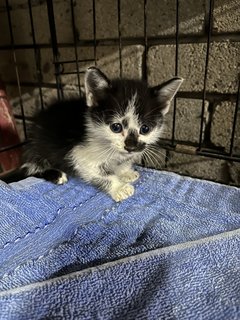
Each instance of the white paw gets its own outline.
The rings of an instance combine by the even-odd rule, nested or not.
[[[58,179],[56,183],[59,185],[65,184],[68,180],[66,173],[62,172],[62,174]]]
[[[136,181],[139,177],[140,176],[138,172],[136,171],[128,171],[126,172],[120,176],[121,181],[128,182],[132,182]]]
[[[133,186],[129,184],[126,184],[121,186],[113,192],[111,192],[111,195],[113,199],[117,202],[119,202],[126,199],[134,194],[134,188]]]

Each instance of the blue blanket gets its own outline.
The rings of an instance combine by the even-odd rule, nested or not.
[[[141,178],[135,184],[136,191],[134,196],[120,203],[116,203],[104,193],[78,179],[71,179],[66,185],[56,186],[40,179],[32,178],[8,185],[0,181],[0,319],[152,319],[240,319],[240,190],[236,188],[184,177],[174,174],[139,168]]]

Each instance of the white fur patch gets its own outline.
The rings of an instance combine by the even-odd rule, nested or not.
[[[68,180],[66,173],[62,172],[61,171],[62,175],[58,180],[57,183],[59,185],[65,184]]]
[[[139,177],[140,176],[138,172],[136,171],[130,170],[128,171],[127,171],[123,173],[119,176],[120,180],[127,183],[128,182],[132,182],[136,181]]]
[[[21,167],[21,169],[25,169],[27,171],[27,175],[33,175],[42,171],[42,170],[43,169],[36,165],[37,164],[27,162],[28,163],[23,164]]]
[[[128,198],[134,194],[134,187],[132,185],[128,184],[124,184],[117,189],[112,192],[111,193],[112,198],[117,202],[123,201],[124,200]]]

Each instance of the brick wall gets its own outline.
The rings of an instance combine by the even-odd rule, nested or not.
[[[113,0],[95,0],[95,24],[93,17],[93,2],[88,0],[74,1],[75,35],[78,41],[76,52],[73,46],[74,36],[72,25],[70,0],[54,0],[54,9],[57,39],[59,45],[60,61],[75,61],[77,52],[80,71],[93,64],[95,57],[97,65],[110,77],[121,76],[140,78],[146,77],[150,85],[155,85],[174,76],[176,69],[176,0],[121,1]],[[9,0],[14,45],[16,50],[13,55],[6,5],[0,3],[0,30],[4,30],[0,35],[0,76],[7,86],[22,139],[24,139],[22,127],[19,94],[21,96],[27,121],[35,110],[40,107],[39,82],[45,103],[58,94],[54,87],[55,81],[53,58],[46,1],[42,0],[32,0],[33,33],[27,0]],[[229,152],[237,94],[240,59],[240,8],[238,0],[214,0],[212,33],[209,55],[204,116],[203,139],[210,147]],[[199,139],[207,45],[207,27],[210,0],[179,0],[179,35],[178,58],[178,75],[185,79],[178,96],[176,104],[176,117],[175,138],[184,143],[198,143]],[[227,183],[240,184],[240,163],[194,155],[189,148],[184,153],[161,150],[153,166],[189,175]],[[78,78],[76,74],[65,74],[76,71],[76,63],[64,63],[64,73],[60,79],[67,85],[64,90],[66,95],[77,94]],[[173,107],[167,117],[164,138],[171,140]],[[236,125],[234,152],[240,154],[240,121],[238,116]],[[20,93],[17,84],[16,69],[21,86]],[[37,48],[33,49],[33,34],[36,40]],[[80,86],[84,75],[80,73]],[[121,39],[119,48],[119,34]],[[146,19],[144,25],[144,12]],[[93,46],[94,41],[98,46]],[[118,10],[120,5],[120,15]]]

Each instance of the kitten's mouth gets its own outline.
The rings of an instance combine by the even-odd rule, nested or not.
[[[140,150],[136,150],[130,151],[123,149],[125,150],[121,150],[120,153],[124,155],[129,155],[130,156],[142,153],[142,149],[140,152]]]
[[[125,146],[124,149],[126,152],[126,153],[130,154],[134,154],[141,153],[144,151],[144,147],[140,145],[139,147],[129,147]]]

